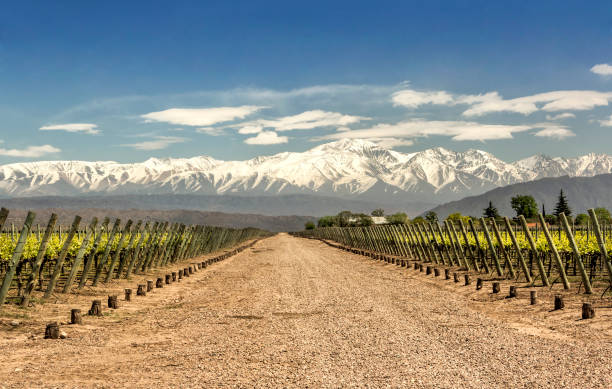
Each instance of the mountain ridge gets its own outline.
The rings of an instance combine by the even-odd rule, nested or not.
[[[441,221],[452,213],[458,212],[464,215],[481,217],[484,209],[488,206],[490,200],[502,216],[515,217],[515,212],[511,207],[510,202],[512,197],[518,195],[532,195],[537,202],[540,213],[543,203],[547,212],[552,214],[561,189],[563,190],[573,214],[586,213],[587,209],[601,207],[612,209],[612,174],[604,174],[591,177],[571,177],[567,176],[555,177],[548,177],[528,182],[520,183],[498,188],[476,196],[471,196],[434,207],[431,211],[436,212]]]
[[[320,145],[304,152],[287,152],[240,161],[224,161],[205,156],[186,158],[150,158],[143,162],[123,164],[112,161],[50,161],[15,163],[0,166],[0,197],[6,197],[109,195],[179,194],[224,195],[280,195],[305,194],[379,201],[385,203],[403,203],[407,201],[441,203],[480,194],[494,188],[548,177],[569,176],[591,176],[612,172],[612,157],[606,154],[589,154],[575,158],[565,158],[536,155],[510,163],[504,162],[486,151],[471,149],[464,152],[456,152],[439,147],[411,153],[403,153],[381,147],[372,142],[358,139],[345,139]]]

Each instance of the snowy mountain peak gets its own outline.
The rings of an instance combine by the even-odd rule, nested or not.
[[[329,151],[352,152],[363,152],[363,150],[374,149],[382,149],[379,145],[373,142],[361,139],[344,138],[340,140],[319,145],[309,151]]]
[[[205,156],[189,158],[151,158],[141,163],[124,164],[113,162],[56,161],[19,163],[0,166],[0,196],[80,195],[87,194],[213,194],[270,195],[303,193],[369,199],[383,202],[391,198],[404,202],[414,201],[443,202],[479,194],[496,187],[547,177],[564,176],[590,176],[612,172],[612,159],[609,155],[592,153],[576,158],[554,158],[543,155],[537,155],[511,163],[504,162],[488,152],[472,149],[460,153],[439,147],[408,154],[386,149],[373,142],[360,139],[344,139],[314,147],[304,152],[285,152],[269,156],[262,156],[244,161],[223,161]]]

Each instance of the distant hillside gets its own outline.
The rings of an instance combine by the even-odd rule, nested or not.
[[[492,201],[502,215],[514,216],[515,214],[510,205],[511,198],[517,194],[532,195],[535,199],[540,209],[544,202],[547,213],[552,213],[561,188],[566,194],[573,214],[583,213],[589,208],[604,207],[612,210],[612,174],[605,174],[592,177],[570,177],[566,176],[554,178],[546,178],[534,181],[506,186],[489,191],[481,195],[469,197],[441,205],[432,209],[441,219],[456,211],[466,215],[481,216],[489,201]]]
[[[349,199],[345,198],[301,194],[289,195],[265,196],[213,195],[189,194],[160,194],[158,195],[119,195],[49,196],[0,199],[0,205],[10,209],[16,208],[25,209],[63,208],[67,209],[82,208],[162,210],[194,210],[212,212],[235,213],[242,213],[273,216],[290,215],[310,215],[315,216],[334,215],[344,210],[368,213],[377,208],[383,208],[389,213],[400,211],[405,212],[411,216],[415,216],[427,209],[432,207],[435,203],[429,203],[410,201],[397,201],[390,205],[382,201]]]
[[[316,221],[315,217],[299,216],[268,216],[252,214],[232,214],[217,212],[208,212],[189,210],[143,210],[131,209],[127,210],[90,208],[82,209],[72,208],[74,209],[64,208],[56,209],[52,208],[42,209],[32,209],[36,214],[35,224],[39,224],[42,230],[52,213],[58,214],[58,225],[69,226],[76,214],[83,218],[82,226],[88,224],[94,216],[101,220],[107,216],[113,219],[119,218],[124,222],[130,219],[148,221],[163,221],[178,222],[188,224],[199,224],[238,228],[254,227],[276,232],[283,231],[292,231],[303,230],[306,221]],[[14,223],[16,227],[20,227],[26,215],[27,210],[22,208],[10,208],[8,223]]]

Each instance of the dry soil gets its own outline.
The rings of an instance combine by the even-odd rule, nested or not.
[[[84,316],[84,326],[62,325],[69,338],[61,340],[43,340],[44,323],[52,319],[68,321],[70,307],[81,307],[85,313],[91,296],[74,296],[21,311],[15,308],[0,316],[0,386],[7,387],[420,387],[434,388],[481,387],[612,387],[612,337],[610,308],[598,308],[596,319],[582,322],[578,304],[570,305],[563,311],[550,312],[549,300],[531,308],[525,298],[514,299],[492,298],[489,290],[478,291],[412,270],[350,254],[318,242],[281,234],[257,243],[254,247],[176,283],[121,304],[118,310],[105,309],[105,316],[98,318]]]

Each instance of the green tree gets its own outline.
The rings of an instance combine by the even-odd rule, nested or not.
[[[365,214],[360,214],[355,216],[358,218],[355,224],[357,226],[361,226],[365,227],[370,226],[373,224],[373,219],[369,216]]]
[[[587,225],[589,220],[589,216],[587,214],[581,213],[577,215],[575,219],[575,224],[580,225]]]
[[[311,221],[309,221],[305,223],[305,229],[308,230],[314,230],[315,228],[315,224]]]
[[[376,209],[371,212],[371,215],[376,217],[380,217],[384,216],[384,210],[380,208]]]
[[[350,225],[350,220],[355,216],[349,211],[342,211],[336,215],[337,225],[340,227],[346,227]]]
[[[511,206],[516,213],[517,217],[522,215],[526,218],[532,218],[537,216],[537,205],[534,198],[529,195],[517,195],[511,198]]]
[[[558,217],[554,215],[548,215],[544,216],[545,220],[548,224],[556,224],[558,220]]]
[[[594,212],[597,218],[600,223],[611,223],[612,219],[611,215],[608,209],[602,207],[594,208]]]
[[[457,212],[458,213],[453,213],[447,216],[449,217],[445,218],[450,222],[458,223],[459,221],[463,221],[464,223],[468,223],[469,217],[470,216],[463,216],[461,213]]]
[[[412,220],[413,225],[414,224],[425,223],[426,221],[422,216],[418,216],[416,217]]]
[[[396,213],[392,215],[386,217],[387,222],[391,224],[397,225],[402,224],[407,224],[409,220],[407,215],[404,213],[399,212],[401,213]]]
[[[554,216],[559,217],[561,213],[565,213],[566,217],[570,217],[571,215],[571,210],[568,204],[567,198],[566,198],[562,189],[561,188],[558,198],[557,203],[555,207]]]
[[[425,219],[430,223],[438,223],[438,218],[437,214],[433,211],[428,211],[425,215]]]
[[[489,203],[488,207],[485,208],[483,212],[483,215],[488,218],[499,218],[500,216],[498,211],[496,207],[493,206],[492,201],[489,201]]]
[[[446,219],[446,220],[450,221],[457,222],[463,218],[462,214],[458,212],[450,214],[449,214]]]
[[[337,226],[336,219],[336,217],[332,216],[324,216],[319,219],[317,223],[318,227],[330,227]]]

